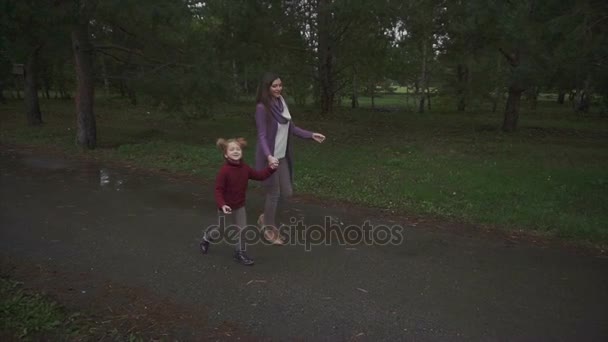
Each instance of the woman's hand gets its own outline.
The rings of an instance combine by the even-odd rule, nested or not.
[[[232,212],[232,210],[230,206],[227,205],[223,205],[225,206],[221,206],[223,207],[221,208],[224,214],[231,214]]]
[[[323,134],[317,133],[313,133],[312,136],[313,139],[319,143],[321,143],[325,140],[325,136]]]
[[[278,165],[279,163],[278,159],[271,155],[270,154],[267,158],[268,164],[270,166],[274,165]]]

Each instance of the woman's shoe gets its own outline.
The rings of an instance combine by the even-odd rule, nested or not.
[[[258,224],[263,231],[264,233],[264,237],[265,239],[273,244],[278,245],[283,245],[284,243],[281,239],[278,230],[273,226],[264,226],[264,214],[261,214],[258,219]]]
[[[276,228],[272,226],[268,226],[264,228],[264,238],[270,242],[275,245],[283,245],[284,243],[282,239],[281,240],[280,235]]]

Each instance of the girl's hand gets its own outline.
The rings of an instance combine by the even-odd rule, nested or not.
[[[317,133],[313,133],[312,138],[319,143],[321,143],[325,140],[325,136],[323,134]]]
[[[279,163],[278,160],[275,164],[274,162],[269,165],[270,168],[273,169],[273,170],[278,168]]]
[[[272,167],[273,163],[275,165],[278,165],[279,162],[278,159],[271,155],[270,155],[267,157],[268,165]]]
[[[231,214],[232,210],[228,205],[223,205],[225,206],[221,206],[223,207],[221,208],[224,214]]]

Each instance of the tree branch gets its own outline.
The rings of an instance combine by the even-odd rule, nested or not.
[[[347,69],[353,66],[348,64],[346,65],[336,69],[334,73],[336,76],[340,75]]]
[[[301,52],[308,52],[308,50],[307,49],[294,46],[291,46],[283,44],[279,44],[278,47],[285,49]],[[261,47],[261,44],[257,44],[260,45]]]
[[[519,57],[517,52],[516,52],[512,54],[507,53],[506,51],[499,47],[498,49],[503,55],[507,60],[511,66],[515,67],[519,65]]]
[[[352,23],[353,21],[353,19],[352,19],[348,21],[340,31],[336,34],[334,42],[335,41],[340,41],[343,35],[345,34]]]
[[[118,29],[128,35],[133,37],[137,37],[136,35],[126,30],[123,26],[119,25],[116,25]]]
[[[157,60],[146,56],[140,51],[131,49],[117,45],[113,44],[109,44],[111,45],[95,45],[94,47],[95,49],[100,51],[106,49],[112,49],[122,51],[131,54],[139,56],[145,59],[146,60],[153,62],[157,64],[161,64],[165,62],[163,61]]]
[[[152,67],[156,68],[152,71],[157,71],[158,69],[163,68],[169,66],[174,66],[186,68],[193,68],[195,65],[172,62],[168,62],[164,61],[154,60],[147,58],[146,59],[154,62],[155,63],[147,64],[134,63],[130,61],[122,59],[101,49],[100,48],[99,52],[127,65],[139,65]]]
[[[131,63],[118,57],[107,52],[102,50],[99,51],[99,52],[104,55],[108,56],[116,60],[116,61],[121,62],[125,64],[131,64]]]
[[[343,89],[345,88],[348,83],[348,81],[343,81],[342,84],[337,86],[334,92],[334,94],[339,92]]]

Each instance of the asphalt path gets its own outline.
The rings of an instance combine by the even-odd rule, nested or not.
[[[569,340],[608,341],[608,259],[600,256],[576,254],[561,248],[544,248],[523,242],[514,244],[505,241],[461,234],[383,219],[381,213],[372,216],[344,207],[294,201],[288,214],[296,218],[298,241],[293,237],[288,245],[279,247],[252,240],[247,250],[256,263],[250,267],[239,265],[232,258],[232,247],[224,243],[212,245],[208,256],[199,254],[198,242],[204,229],[218,222],[213,199],[212,184],[201,186],[189,181],[170,180],[166,177],[32,152],[24,153],[5,149],[0,152],[0,247],[6,255],[53,263],[67,270],[87,270],[124,284],[135,284],[187,306],[204,308],[211,322],[234,321],[254,335],[280,340],[454,340]],[[254,224],[262,206],[262,195],[254,188],[248,196],[248,222]],[[319,238],[329,225],[333,226],[333,241],[320,243]],[[350,232],[350,244],[343,244],[338,239],[344,232]]]

